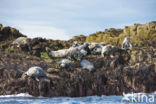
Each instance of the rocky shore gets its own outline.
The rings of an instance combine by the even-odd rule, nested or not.
[[[25,36],[16,29],[11,27],[4,27],[0,24],[0,95],[14,94],[23,93],[28,93],[34,96],[43,96],[47,97],[62,96],[78,97],[80,96],[103,95],[122,95],[123,92],[127,93],[132,92],[143,92],[148,93],[156,91],[156,34],[156,22],[152,22],[145,24],[135,24],[131,26],[127,26],[123,29],[110,29],[103,32],[99,32],[92,34],[87,37],[82,35],[73,37],[72,39],[67,41],[53,40],[49,40],[38,38],[32,39],[31,45],[33,50],[29,51],[28,47],[14,48],[12,46],[12,42],[19,37]],[[74,67],[70,70],[66,68],[59,68],[58,63],[61,58],[50,58],[46,52],[45,47],[49,46],[48,47],[54,50],[69,48],[73,43],[74,41],[78,41],[79,45],[85,42],[103,42],[107,44],[111,44],[115,46],[121,46],[121,43],[126,35],[132,38],[131,44],[133,45],[133,50],[127,50],[127,52],[119,54],[115,58],[105,57],[104,58],[99,55],[95,55],[91,54],[83,57],[93,63],[95,68],[95,72],[91,72],[87,70],[83,70],[79,65],[80,61],[74,61]],[[37,82],[34,78],[28,77],[23,77],[23,73],[33,66],[38,66],[42,68],[48,77],[48,79],[42,78]]]

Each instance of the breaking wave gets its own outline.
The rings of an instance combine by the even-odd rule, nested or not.
[[[19,94],[7,95],[0,95],[0,98],[9,98],[12,97],[10,98],[17,97],[33,97],[33,96],[27,93],[21,93]]]

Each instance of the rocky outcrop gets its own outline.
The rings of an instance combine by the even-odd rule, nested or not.
[[[0,43],[2,41],[11,40],[15,39],[19,37],[24,36],[24,35],[19,32],[20,31],[16,29],[11,27],[3,27],[3,25],[0,25]]]
[[[111,29],[104,32],[98,32],[87,37],[83,36],[77,37],[68,41],[50,40],[39,38],[32,39],[31,45],[32,47],[32,51],[20,50],[13,49],[9,46],[15,38],[23,36],[22,34],[16,31],[19,35],[15,36],[14,32],[9,29],[5,32],[2,32],[4,27],[0,24],[0,37],[4,38],[0,40],[0,95],[12,94],[23,93],[28,93],[34,96],[45,96],[49,97],[58,96],[69,96],[76,97],[80,96],[103,95],[121,95],[124,91],[125,93],[132,92],[144,92],[148,93],[156,91],[156,81],[155,83],[156,75],[156,47],[154,43],[156,42],[155,37],[156,29],[156,22],[151,22],[147,24],[137,24],[130,26],[125,27],[124,30],[120,29]],[[130,36],[133,40],[129,42],[133,45],[133,50],[128,50],[120,53],[116,53],[113,58],[108,56],[104,58],[98,55],[90,55],[83,57],[94,65],[94,71],[83,70],[80,65],[80,61],[74,61],[73,66],[66,70],[66,68],[60,68],[58,63],[62,58],[51,59],[45,51],[45,47],[49,47],[54,50],[69,48],[72,45],[73,41],[78,40],[79,43],[83,43],[85,39],[89,42],[104,42],[119,46],[122,42],[120,41],[126,36]],[[31,66],[37,66],[43,68],[47,78],[42,78],[38,81],[32,77],[23,77],[23,75]],[[15,37],[12,40],[11,36]],[[98,38],[102,36],[104,38]],[[96,39],[96,41],[92,41]]]
[[[111,29],[107,30],[107,29],[103,32],[98,32],[87,37],[86,40],[88,42],[100,42],[102,41],[108,44],[117,45],[117,46],[121,46],[122,41],[123,41],[126,36],[130,36],[132,38],[131,43],[132,41],[133,45],[138,46],[151,45],[155,43],[156,41],[156,22],[154,21],[152,22],[150,22],[146,24],[136,24],[129,26],[124,26],[126,27],[122,30],[123,29]]]
[[[24,35],[20,33],[17,29],[10,27],[4,27],[2,26],[4,25],[0,24],[0,50],[3,50],[8,49],[8,48],[12,41],[19,37],[26,37]]]
[[[136,65],[128,66],[128,59],[126,63],[126,57],[121,55],[112,59],[108,57],[102,58],[95,56],[89,56],[85,58],[94,64],[96,70],[93,73],[87,70],[83,70],[77,63],[80,62],[75,62],[72,69],[70,70],[59,69],[58,65],[56,61],[48,62],[44,61],[44,60],[34,56],[19,54],[8,54],[4,56],[1,55],[1,59],[0,80],[1,83],[0,88],[0,95],[9,94],[24,93],[28,93],[35,96],[79,96],[102,95],[120,95],[124,92],[151,92],[155,91],[156,87],[155,85],[156,71],[155,64],[151,63],[147,65],[143,63]],[[32,78],[28,77],[23,79],[22,74],[27,71],[33,65],[42,67],[46,73],[49,79],[42,78],[39,82]]]
[[[118,29],[110,28],[112,29],[107,29],[103,32],[97,32],[88,36],[86,39],[86,42],[99,42],[97,43],[102,42],[103,42],[107,44],[118,45],[119,40],[117,38],[122,32],[123,34],[123,30],[122,29]]]

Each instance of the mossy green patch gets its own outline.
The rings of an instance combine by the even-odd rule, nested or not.
[[[48,55],[46,52],[41,52],[41,58],[42,58],[46,61],[51,62],[52,60]]]

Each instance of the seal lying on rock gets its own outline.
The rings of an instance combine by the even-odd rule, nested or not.
[[[81,53],[85,55],[83,56],[85,56],[90,53],[89,46],[88,48],[89,44],[87,43],[85,43],[81,45],[78,45],[77,41],[74,41],[74,42],[71,48],[78,48],[78,51],[79,49]],[[86,53],[87,51],[87,54],[84,54],[84,51]]]
[[[84,44],[80,46],[81,51],[82,50],[85,50],[87,53],[85,56],[91,53],[89,47],[89,43],[84,43]]]
[[[90,45],[87,43],[85,43],[82,45],[77,46],[78,49],[85,49]]]
[[[118,46],[114,46],[107,44],[109,45],[107,45],[103,47],[102,46],[101,56],[104,57],[105,55],[109,56],[109,54],[112,58],[114,56],[116,52],[120,52],[119,53],[123,51],[125,50],[123,50],[119,47]]]
[[[102,42],[100,43],[89,43],[89,46],[88,46],[91,53],[94,54],[101,54],[102,48],[102,47],[106,45],[106,44]]]
[[[21,37],[17,38],[16,40],[14,40],[12,44],[15,45],[17,45],[17,47],[26,46],[28,46],[29,50],[31,50],[31,46],[30,45],[31,39],[30,39],[26,37]]]
[[[76,47],[72,47],[68,49],[63,49],[56,51],[52,51],[50,48],[46,47],[46,50],[48,54],[51,58],[63,58],[68,57],[66,58],[72,59],[81,60],[81,59],[84,55],[85,54],[80,52],[82,51]]]
[[[67,56],[67,58],[71,59],[80,60],[81,60],[84,55],[83,50],[82,52],[79,48],[75,47],[70,47],[72,48],[69,48]]]
[[[68,59],[64,59],[59,62],[59,66],[62,68],[68,68],[73,66],[72,61]]]
[[[104,57],[104,55],[109,55],[107,54],[113,53],[111,51],[113,47],[112,45],[107,45],[103,47],[102,46],[101,56]]]
[[[74,41],[72,47],[77,47],[78,46],[78,42],[76,41]]]
[[[128,42],[132,39],[129,37],[125,37],[123,42],[122,45],[122,49],[132,49],[132,45]]]
[[[95,47],[92,51],[91,53],[96,55],[97,53],[97,55],[101,54],[102,48],[103,47]]]
[[[87,55],[88,53],[86,50],[82,49],[81,48],[80,52],[82,56],[82,57]]]
[[[68,49],[63,49],[55,51],[52,51],[50,48],[46,47],[46,50],[49,56],[53,58],[59,58],[66,57],[68,54]]]
[[[45,73],[42,68],[35,66],[36,67],[32,67],[28,69],[29,70],[24,73],[24,74],[30,77],[32,77],[36,79],[38,82],[39,80],[39,78],[42,77],[47,77]]]
[[[88,47],[89,47],[90,50],[92,50],[97,47],[101,47],[107,45],[103,42],[99,43],[89,43]]]
[[[94,71],[94,69],[95,69],[93,64],[87,60],[85,59],[83,59],[80,63],[80,67],[81,65],[82,69],[86,69],[90,71]]]

